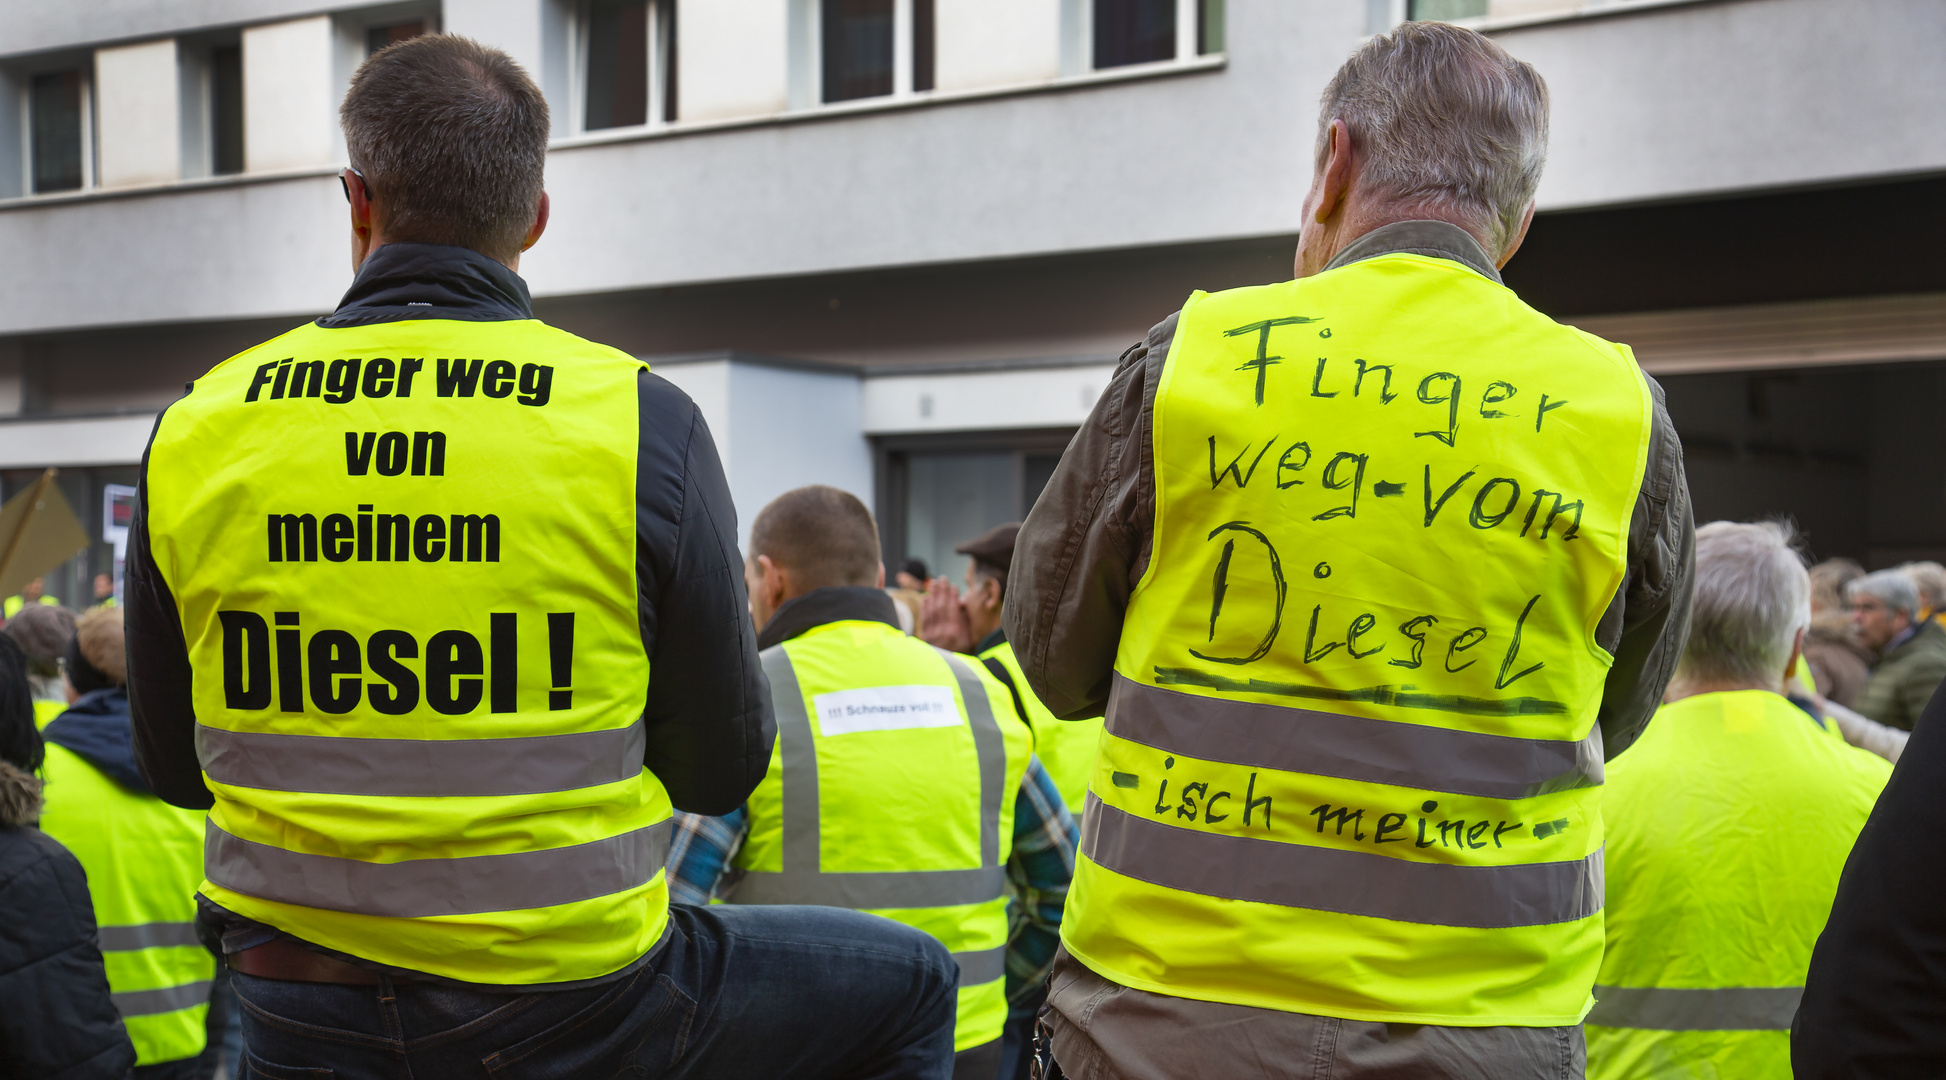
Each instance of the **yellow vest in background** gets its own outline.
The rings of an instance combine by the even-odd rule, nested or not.
[[[538,323],[423,320],[341,329],[306,326],[222,363],[161,417],[148,455],[144,512],[155,558],[179,609],[193,668],[199,757],[216,802],[209,816],[204,893],[226,908],[326,947],[382,963],[473,982],[529,986],[616,972],[644,955],[664,932],[671,805],[662,784],[644,769],[643,705],[650,672],[636,613],[637,360]]]
[[[748,801],[750,832],[734,863],[745,872],[729,902],[764,904],[811,904],[871,911],[925,931],[946,945],[960,966],[955,1051],[998,1040],[1006,1019],[1004,980],[1008,923],[1005,867],[1011,852],[1015,797],[1032,754],[1032,735],[1016,717],[1007,690],[969,658],[939,650],[880,622],[849,619],[816,627],[762,653],[779,730],[767,775]]]
[[[153,795],[130,791],[65,747],[49,743],[43,768],[45,804],[39,826],[73,853],[85,870],[111,995],[135,1047],[138,1066],[195,1057],[205,1049],[207,1012],[216,958],[199,941],[195,927],[197,885],[200,880],[205,813],[168,806]]]
[[[49,699],[34,699],[32,703],[35,715],[35,721],[38,729],[45,729],[47,725],[66,711],[70,705],[66,702]]]
[[[1630,514],[1641,485],[1654,403],[1629,351],[1545,318],[1503,287],[1451,261],[1390,254],[1289,283],[1192,296],[1184,308],[1156,395],[1153,426],[1156,499],[1152,557],[1127,614],[1062,937],[1073,956],[1113,981],[1158,993],[1352,1019],[1465,1026],[1576,1024],[1586,1011],[1603,944],[1600,698],[1612,657],[1595,643],[1595,626],[1623,581]]]
[[[1789,1079],[1790,1032],[1815,942],[1826,923],[1844,864],[1892,769],[1874,754],[1829,739],[1802,710],[1772,692],[1740,691],[1697,695],[1663,707],[1642,736],[1610,769],[1603,809],[1608,828],[1607,944],[1595,993],[1599,1001],[1587,1019],[1588,1075],[1595,1080],[1714,1080],[1721,1077]]]
[[[983,662],[1000,665],[1007,673],[1014,699],[1021,709],[1034,737],[1034,751],[1058,789],[1072,814],[1079,821],[1104,722],[1100,717],[1067,722],[1058,719],[1038,698],[1029,686],[1010,642],[1004,641],[978,654]]]

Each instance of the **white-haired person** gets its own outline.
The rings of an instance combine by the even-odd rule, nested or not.
[[[1663,708],[1629,752],[1609,764],[1603,805],[1607,858],[1606,948],[1595,990],[1597,1004],[1586,1022],[1589,1076],[1598,1080],[1657,1077],[1790,1078],[1790,1033],[1814,945],[1825,925],[1846,859],[1891,771],[1884,759],[1835,739],[1782,695],[1798,666],[1810,609],[1810,582],[1787,525],[1718,521],[1696,531],[1695,587],[1689,638]]]

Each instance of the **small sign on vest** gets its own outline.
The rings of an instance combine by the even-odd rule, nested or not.
[[[898,729],[959,726],[962,721],[952,688],[935,685],[904,685],[861,688],[816,695],[813,700],[822,736]]]

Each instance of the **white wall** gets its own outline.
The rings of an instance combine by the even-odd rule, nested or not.
[[[176,42],[173,38],[139,44],[99,49],[95,57],[95,80],[99,183],[105,188],[172,181],[182,174],[180,83]]]
[[[1061,0],[935,0],[935,83],[937,90],[946,91],[1041,81],[1057,77],[1061,71]]]
[[[1075,366],[879,376],[864,379],[862,427],[867,434],[967,431],[1077,426],[1084,421],[1112,377],[1114,363]]]
[[[682,5],[677,22],[679,119],[688,121],[762,115],[784,111],[788,103],[788,0],[709,0]]]
[[[738,360],[715,360],[689,363],[665,363],[652,369],[692,396],[709,425],[725,467],[737,513],[739,546],[747,548],[751,522],[762,508],[781,493],[809,484],[827,484],[853,493],[869,506],[875,501],[871,457],[862,423],[860,379],[852,373],[800,370]]]
[[[336,109],[344,91],[334,71],[335,36],[332,19],[327,15],[244,28],[242,40],[246,172],[259,172],[330,164],[337,158]]]

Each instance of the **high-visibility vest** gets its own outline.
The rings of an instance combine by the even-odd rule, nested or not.
[[[43,768],[45,804],[39,826],[71,851],[85,869],[112,999],[122,1016],[141,1066],[200,1055],[206,1044],[205,1022],[216,958],[197,940],[195,891],[201,879],[204,813],[173,807],[148,794],[130,791],[65,747],[49,743]]]
[[[204,894],[227,909],[325,947],[380,963],[472,982],[533,986],[612,974],[645,956],[665,931],[671,807],[662,783],[644,769],[643,701],[651,670],[638,623],[635,519],[639,360],[533,321],[422,320],[329,330],[310,324],[222,363],[160,417],[147,459],[143,512],[156,561],[178,607],[193,669],[199,758],[216,803],[209,816]]]
[[[27,602],[24,596],[17,594],[7,597],[0,605],[0,613],[10,619],[24,608]],[[60,602],[57,598],[47,595],[42,595],[37,602],[43,606],[60,606]]]
[[[1083,810],[1087,788],[1104,722],[1101,717],[1062,722],[1044,705],[1029,686],[1010,642],[1004,640],[977,655],[994,673],[1006,685],[1033,734],[1035,753],[1060,792],[1070,811],[1078,820]]]
[[[45,729],[47,725],[64,713],[69,707],[68,702],[49,699],[35,699],[32,703],[35,715],[35,721],[38,729]]]
[[[1816,939],[1826,923],[1846,859],[1892,769],[1877,755],[1823,737],[1801,709],[1764,690],[1700,694],[1664,706],[1636,743],[1611,766],[1603,809],[1608,829],[1607,944],[1595,990],[1598,1002],[1587,1019],[1588,1075],[1599,1080],[1657,1077],[1791,1077],[1789,1035]]]
[[[1005,867],[1011,852],[1015,798],[1031,756],[1032,739],[1002,686],[972,660],[925,644],[884,623],[844,619],[816,627],[762,652],[779,731],[766,777],[749,799],[750,832],[734,862],[744,873],[730,899],[735,903],[824,905],[876,912],[933,935],[952,952],[960,970],[955,1051],[999,1039],[1006,1017],[1004,978],[1008,929]]]
[[[1452,261],[1390,254],[1289,283],[1192,296],[1183,309],[1154,402],[1153,455],[1157,491],[1151,559],[1127,610],[1062,938],[1073,956],[1113,981],[1162,994],[1361,1020],[1465,1026],[1576,1024],[1585,1012],[1602,945],[1601,743],[1596,716],[1611,656],[1597,645],[1595,627],[1623,581],[1629,517],[1643,479],[1654,399],[1629,351],[1546,319],[1499,285]]]

